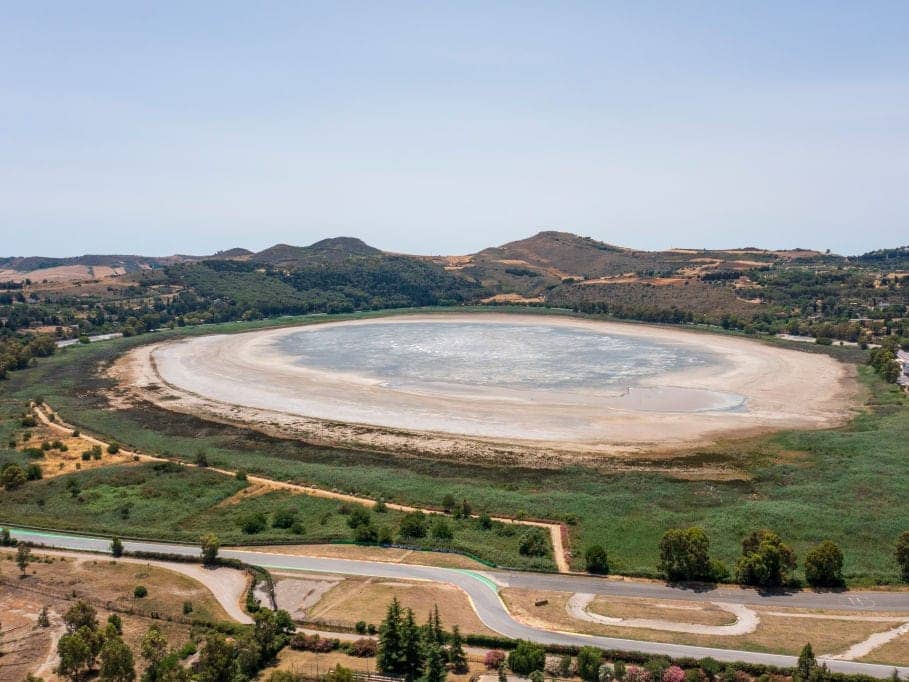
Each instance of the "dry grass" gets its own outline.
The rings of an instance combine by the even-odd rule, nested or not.
[[[459,554],[392,548],[374,547],[340,544],[320,544],[318,545],[283,545],[276,547],[259,547],[256,551],[274,551],[279,553],[306,556],[387,562],[430,566],[448,568],[460,568],[486,570],[486,566],[474,560]]]
[[[108,561],[73,561],[56,559],[52,564],[36,563],[29,566],[27,578],[14,577],[18,571],[11,562],[3,561],[4,584],[0,591],[0,611],[3,625],[4,655],[0,660],[0,680],[23,680],[27,673],[33,673],[50,682],[60,679],[52,673],[56,662],[56,644],[63,631],[62,616],[75,601],[71,594],[74,588],[78,596],[124,604],[123,590],[129,585],[129,594],[125,601],[131,600],[136,572],[148,570],[143,566],[115,565]],[[163,569],[152,569],[142,581],[149,589],[150,595],[146,600],[163,614],[182,609],[183,599],[192,599],[198,614],[218,607],[210,595],[208,604],[199,590],[208,592],[194,581]],[[153,624],[160,629],[172,648],[177,648],[189,640],[191,627],[143,615],[118,612],[123,624],[123,639],[133,652],[139,675],[145,666],[138,650],[141,638]],[[38,615],[43,607],[47,607],[51,623],[49,629],[36,626]],[[112,612],[103,608],[97,608],[97,618],[102,627]],[[180,594],[175,598],[167,596]]]
[[[813,618],[809,619],[780,616],[761,615],[761,622],[755,632],[738,636],[710,636],[645,629],[609,626],[575,619],[569,616],[565,608],[571,593],[537,591],[510,588],[502,590],[501,595],[508,608],[517,619],[530,625],[596,635],[653,641],[660,641],[712,647],[779,653],[797,655],[804,644],[810,642],[816,653],[826,655],[840,653],[874,633],[884,631],[894,627],[892,623]],[[532,606],[537,599],[548,599],[550,603],[541,607]],[[858,617],[870,614],[854,613]],[[648,611],[640,616],[650,616]]]
[[[909,664],[909,634],[905,634],[878,648],[859,660],[866,662],[897,665],[905,665]]]
[[[316,672],[320,675],[337,665],[357,671],[370,672],[375,672],[376,663],[375,658],[357,658],[338,652],[322,654],[292,650],[288,648],[280,653],[276,670],[289,670],[309,675],[316,680]],[[485,667],[481,662],[471,661],[469,673],[459,675],[449,672],[445,679],[457,682],[465,682],[474,674],[485,672]],[[270,673],[266,670],[265,677]]]
[[[433,583],[394,581],[369,578],[349,578],[327,592],[309,611],[310,619],[328,622],[352,624],[359,620],[378,625],[385,616],[388,605],[395,596],[403,607],[413,609],[419,623],[425,621],[433,605],[438,605],[442,622],[447,629],[456,623],[464,634],[495,634],[482,624],[466,594],[454,586]]]
[[[594,598],[588,608],[591,612],[605,616],[621,618],[645,618],[687,623],[693,623],[707,625],[730,625],[736,621],[735,615],[712,604],[686,601],[618,598],[600,595]]]
[[[34,550],[33,563],[29,565],[26,577],[21,579],[9,577],[23,587],[33,590],[44,590],[47,594],[86,597],[113,605],[117,608],[131,610],[148,615],[154,612],[163,618],[181,616],[183,601],[190,601],[193,606],[193,618],[229,621],[229,617],[208,589],[200,583],[186,576],[159,567],[142,564],[120,562],[110,559],[78,558],[47,556],[48,564],[41,560],[46,556]],[[18,572],[13,561],[15,555],[7,552],[4,557],[3,575],[14,576]],[[149,596],[140,599],[133,596],[133,590],[138,585],[146,586]]]
[[[58,441],[66,447],[66,451],[54,449],[44,451],[44,458],[33,460],[41,466],[44,479],[72,473],[78,470],[85,470],[113,464],[133,463],[132,457],[121,453],[111,455],[103,447],[100,459],[90,459],[83,461],[82,453],[87,450],[91,450],[96,443],[82,436],[65,435],[62,430],[53,429],[39,422],[37,427],[22,430],[31,434],[27,441],[22,440],[22,434],[17,438],[19,442],[18,449],[23,450],[30,448],[41,448],[43,443],[54,443]]]

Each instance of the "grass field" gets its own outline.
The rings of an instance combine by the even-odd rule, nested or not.
[[[607,545],[614,572],[654,575],[659,537],[670,526],[699,524],[710,534],[714,555],[731,565],[738,555],[741,537],[760,526],[777,529],[802,557],[811,545],[828,538],[838,543],[845,553],[847,579],[858,584],[891,583],[898,578],[892,547],[899,533],[909,528],[909,503],[904,484],[909,478],[909,406],[906,396],[861,367],[858,375],[866,393],[864,410],[844,428],[816,432],[784,433],[697,450],[675,461],[686,467],[703,462],[726,464],[746,471],[746,481],[679,480],[654,472],[613,472],[605,468],[572,467],[557,471],[515,468],[492,468],[323,447],[264,436],[258,432],[215,424],[148,406],[122,411],[111,411],[100,392],[110,383],[97,375],[96,368],[130,347],[169,335],[236,331],[292,321],[287,319],[262,323],[215,325],[70,348],[26,371],[15,373],[2,387],[0,448],[17,428],[15,418],[28,398],[43,395],[67,421],[144,451],[192,460],[201,448],[213,463],[287,480],[423,506],[439,506],[445,493],[470,500],[474,508],[496,513],[566,520],[570,525],[576,568],[586,546],[596,541]],[[18,493],[0,500],[0,517],[51,521],[48,510],[19,502]],[[465,535],[463,539],[481,555],[503,565],[521,566],[520,555],[505,556],[482,540]],[[224,523],[210,504],[190,517],[207,527]],[[151,527],[176,535],[189,531],[170,524]],[[107,528],[123,528],[115,514],[104,517]],[[0,458],[21,460],[23,456],[4,450]],[[96,514],[82,514],[77,523],[89,523]],[[312,519],[305,521],[306,533],[315,532]]]

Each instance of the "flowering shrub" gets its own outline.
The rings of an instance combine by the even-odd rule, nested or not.
[[[625,672],[624,682],[651,682],[652,677],[650,672],[643,668],[633,665],[628,665]]]
[[[684,682],[685,678],[685,673],[683,669],[678,666],[672,665],[663,672],[662,678],[662,682]]]
[[[505,660],[506,659],[506,655],[504,651],[495,649],[497,650],[491,650],[486,653],[484,660],[484,664],[487,669],[498,669]]]

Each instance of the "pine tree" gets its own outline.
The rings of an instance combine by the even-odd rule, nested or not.
[[[810,643],[807,643],[803,648],[798,658],[796,673],[796,677],[803,682],[807,681],[810,677],[812,672],[817,666],[817,661]]]
[[[401,625],[401,649],[404,667],[403,673],[408,680],[413,680],[419,677],[423,670],[423,661],[420,631],[415,621],[412,609],[407,609]]]
[[[463,674],[467,672],[469,668],[467,658],[463,646],[463,642],[458,625],[453,625],[451,644],[449,652],[449,660],[452,665],[453,672],[457,674]]]
[[[380,672],[390,674],[399,674],[403,672],[403,658],[402,619],[400,605],[395,597],[389,605],[385,619],[381,623],[379,631],[379,641],[376,665]]]
[[[444,634],[437,604],[435,604],[430,615],[429,623],[431,636],[435,643],[441,646],[444,644]]]
[[[446,675],[445,665],[442,656],[442,650],[439,644],[432,640],[427,646],[426,657],[426,672],[424,678],[425,682],[444,682]]]

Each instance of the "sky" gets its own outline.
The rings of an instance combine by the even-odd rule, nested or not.
[[[308,244],[327,236],[355,236],[391,252],[460,255],[552,228],[638,248],[805,247],[850,254],[909,243],[909,3],[884,1],[716,2],[260,2],[36,2],[0,2],[0,256],[98,253],[201,254],[238,246],[258,250],[275,243]]]

